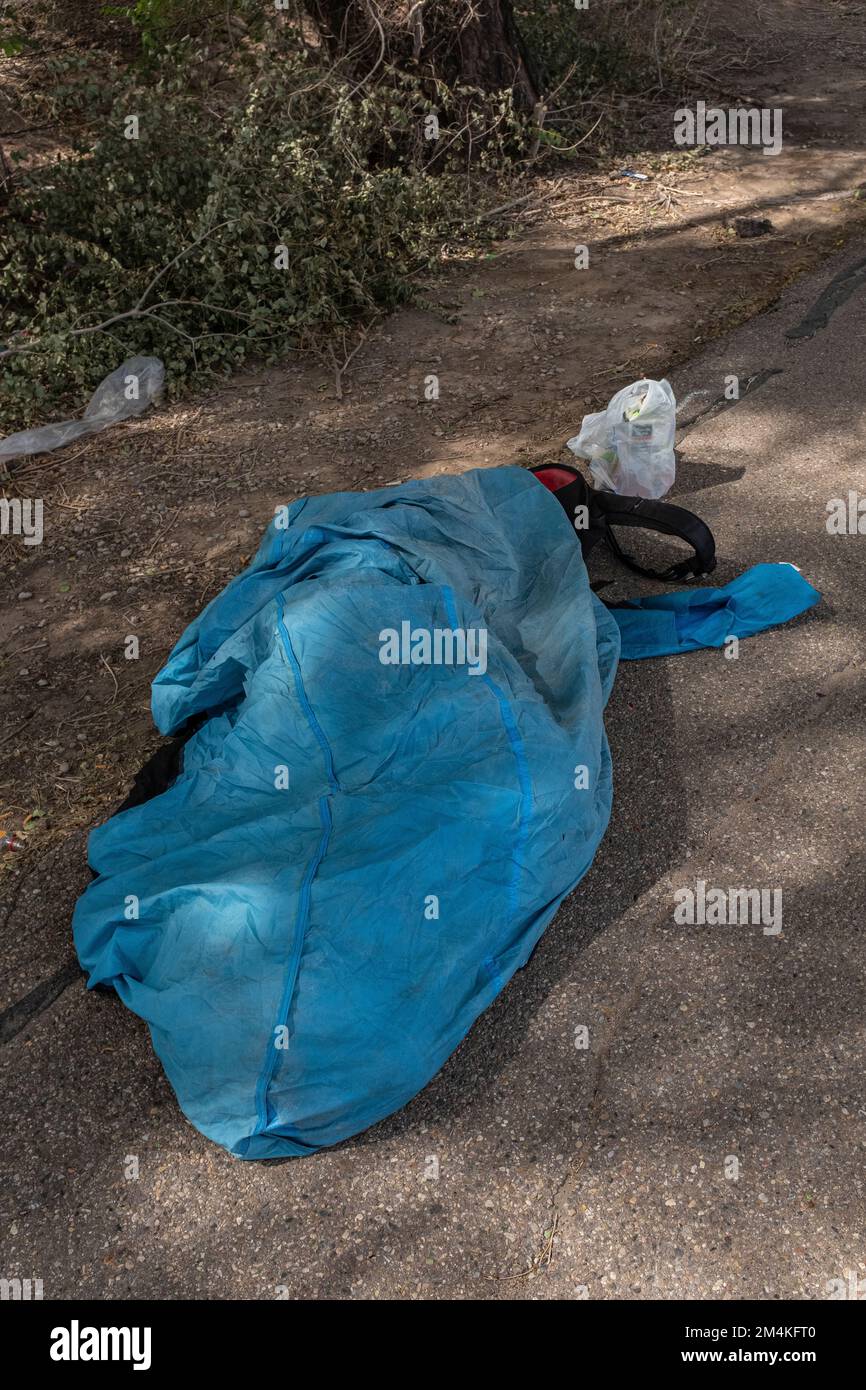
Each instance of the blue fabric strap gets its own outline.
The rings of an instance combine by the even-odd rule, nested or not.
[[[726,586],[719,588],[696,588],[631,600],[620,606],[610,606],[609,611],[621,631],[621,659],[637,659],[678,653],[705,647],[721,647],[729,636],[747,637],[791,619],[815,605],[821,596],[791,563],[764,563],[752,567]]]

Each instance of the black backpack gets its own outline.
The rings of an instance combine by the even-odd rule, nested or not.
[[[541,465],[530,471],[557,497],[576,529],[585,559],[597,543],[604,542],[619,561],[638,574],[656,580],[673,581],[711,573],[716,565],[714,538],[709,528],[696,515],[678,506],[659,501],[618,495],[612,492],[594,489],[579,471],[569,465]],[[642,527],[679,538],[692,547],[694,555],[661,571],[645,568],[623,551],[613,528]]]

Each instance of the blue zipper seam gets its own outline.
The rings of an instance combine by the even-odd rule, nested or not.
[[[256,1085],[256,1105],[257,1121],[253,1135],[263,1132],[268,1123],[268,1092],[274,1077],[279,1058],[274,1036],[277,1028],[286,1026],[297,979],[299,965],[309,919],[312,884],[329,846],[333,823],[331,814],[329,796],[341,789],[334,770],[332,751],[306,694],[299,665],[285,624],[282,597],[278,593],[276,600],[280,638],[293,676],[297,697],[310,727],[322,749],[330,791],[319,799],[319,813],[322,830],[315,853],[307,866],[300,892],[294,930],[294,940],[276,1022],[268,1040],[266,1057]]]

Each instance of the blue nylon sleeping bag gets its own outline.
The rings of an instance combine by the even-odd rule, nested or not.
[[[602,716],[621,651],[638,657],[722,642],[732,631],[745,635],[802,611],[819,597],[791,566],[760,566],[723,590],[699,589],[610,611],[592,594],[574,530],[559,503],[529,472],[509,466],[367,492],[300,499],[271,524],[253,561],[185,631],[153,685],[153,715],[163,734],[179,730],[193,715],[209,715],[185,745],[182,771],[166,792],[116,815],[90,835],[89,855],[97,876],[77,904],[73,925],[78,955],[92,985],[108,983],[149,1026],[153,1043],[186,1116],[204,1133],[247,1160],[305,1154],[359,1132],[404,1104],[429,1081],[516,969],[524,964],[560,902],[585,875],[609,820],[612,770]]]

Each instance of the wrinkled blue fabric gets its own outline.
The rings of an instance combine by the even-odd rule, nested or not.
[[[162,733],[177,731],[196,713],[209,715],[185,746],[182,772],[165,793],[114,816],[89,838],[95,878],[75,909],[74,940],[91,985],[107,983],[149,1024],[153,1044],[191,1123],[242,1158],[255,1159],[304,1154],[359,1132],[404,1104],[424,1086],[531,952],[558,905],[586,873],[608,822],[613,791],[603,716],[623,637],[635,656],[675,649],[730,625],[688,602],[717,592],[697,589],[681,596],[689,615],[607,609],[591,591],[575,533],[558,501],[524,469],[502,468],[408,483],[400,487],[303,499],[270,526],[252,563],[189,625],[153,684],[153,714]],[[486,629],[486,670],[475,675],[466,664],[382,664],[380,634],[406,622],[413,630]],[[736,619],[751,631],[789,615],[783,590],[738,591]]]

